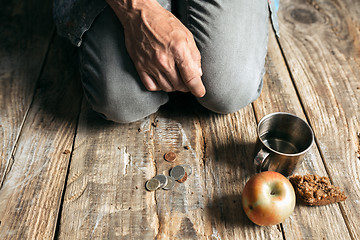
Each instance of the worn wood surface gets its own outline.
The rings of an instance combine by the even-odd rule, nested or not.
[[[353,211],[360,208],[360,163],[358,154],[360,125],[360,96],[360,83],[359,79],[360,73],[360,24],[359,1],[298,1],[282,0],[283,8],[280,15],[282,36],[280,39],[280,43],[292,74],[295,85],[311,125],[315,132],[317,143],[327,171],[334,184],[344,189],[348,196],[348,200],[340,204],[347,225],[353,238],[359,239],[360,211]]]
[[[51,7],[50,1],[41,6],[35,1],[23,3],[12,1],[3,4],[1,19],[5,28],[0,28],[1,47],[0,86],[0,136],[2,140],[0,151],[0,239],[301,239],[360,239],[359,217],[360,128],[359,124],[360,60],[360,2],[353,0],[282,0],[279,15],[281,37],[276,39],[272,30],[269,36],[269,46],[262,95],[254,103],[234,114],[220,115],[204,110],[190,95],[174,94],[170,103],[161,108],[157,113],[135,123],[121,125],[105,121],[92,111],[82,98],[76,62],[76,50],[63,39],[56,37],[50,44],[48,58],[46,53],[52,36]],[[330,177],[333,183],[344,189],[349,198],[345,202],[321,207],[297,206],[293,214],[281,224],[270,227],[258,227],[248,220],[241,207],[241,194],[246,181],[254,174],[253,163],[256,138],[256,124],[264,115],[277,111],[284,111],[296,114],[307,121],[314,129],[316,141],[296,172],[301,174],[314,173]],[[193,172],[185,183],[177,183],[172,191],[146,192],[144,183],[159,172],[168,175],[171,167],[184,163],[191,165]],[[172,150],[178,155],[175,163],[165,162],[162,155]]]
[[[265,84],[261,95],[253,104],[255,113],[258,120],[267,114],[274,112],[288,112],[297,115],[306,121],[306,117],[302,108],[299,99],[295,97],[297,94],[276,40],[272,30],[269,35],[268,53],[267,57],[266,66],[267,72],[264,77]],[[337,204],[333,204],[322,207],[309,208],[303,205],[298,205],[290,218],[285,221],[282,225],[286,239],[331,239],[335,237],[338,239],[350,239],[349,233],[344,229],[347,229],[344,218],[342,215],[341,210]],[[317,174],[321,176],[328,176],[316,143],[315,143],[306,155],[302,163],[294,174]],[[319,224],[319,216],[322,216],[321,220],[321,224]]]
[[[282,239],[282,231],[279,226],[265,227],[258,227],[251,223],[247,218],[241,207],[241,192],[247,180],[254,174],[253,167],[253,156],[255,147],[256,135],[256,123],[252,108],[249,106],[234,114],[230,115],[218,115],[210,113],[202,115],[200,120],[203,131],[206,148],[204,162],[204,166],[207,194],[209,199],[208,210],[209,218],[214,234],[214,239]]]
[[[160,223],[159,239],[167,239],[172,236],[177,239],[230,239],[241,238],[248,239],[281,238],[281,234],[276,227],[262,228],[254,228],[241,210],[241,191],[251,163],[243,160],[249,160],[252,153],[251,141],[257,138],[253,128],[247,126],[256,124],[253,118],[249,117],[252,113],[251,106],[236,114],[225,116],[221,116],[205,111],[196,104],[195,100],[190,98],[188,102],[175,98],[173,102],[182,102],[182,106],[178,106],[173,108],[160,111],[156,118],[158,120],[154,137],[155,152],[156,164],[158,172],[168,174],[168,170],[175,165],[187,163],[192,166],[193,173],[184,184],[178,184],[173,192],[165,193],[160,191],[156,193],[157,206]],[[173,151],[177,153],[179,159],[174,163],[170,164],[161,158],[166,151]],[[190,105],[194,105],[192,111],[185,109]],[[188,151],[183,146],[189,146]]]
[[[158,234],[158,219],[156,211],[156,201],[153,193],[144,191],[145,180],[155,175],[156,169],[153,156],[153,132],[150,118],[131,124],[121,125],[105,121],[91,111],[85,103],[82,109],[66,187],[62,209],[58,235],[60,239],[117,239],[121,237],[129,239],[152,239]]]
[[[0,191],[0,239],[51,239],[55,234],[58,215],[72,147],[80,105],[81,91],[77,69],[74,63],[76,50],[60,39],[56,38],[37,89],[34,95],[34,99],[22,129],[18,144],[13,156],[14,163],[8,171]]]
[[[12,156],[16,148],[16,144],[21,131],[21,128],[32,100],[36,84],[38,79],[53,30],[53,24],[51,20],[51,13],[49,10],[52,4],[48,1],[40,5],[38,1],[14,1],[1,1],[0,18],[1,25],[0,30],[0,187],[7,172],[13,162]]]

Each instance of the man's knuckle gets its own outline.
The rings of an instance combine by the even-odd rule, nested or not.
[[[195,60],[200,61],[201,61],[201,56],[200,51],[196,48],[195,52],[194,50]]]
[[[180,40],[173,42],[171,45],[170,49],[172,53],[173,53],[176,58],[181,58],[184,54],[184,52],[186,48],[186,43],[183,41],[178,41]]]
[[[157,53],[155,57],[156,57],[156,60],[161,67],[163,68],[167,68],[168,66],[168,55],[167,57],[165,53]]]
[[[188,77],[184,80],[185,83],[188,84],[196,79],[196,76],[190,76]]]
[[[193,39],[193,35],[192,32],[187,29],[186,34],[186,35],[189,39]]]

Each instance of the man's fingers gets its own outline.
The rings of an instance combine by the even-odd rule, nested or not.
[[[182,61],[177,63],[177,66],[181,75],[183,81],[193,95],[197,97],[202,97],[205,95],[206,91],[201,79],[202,73],[201,67],[199,62],[193,60],[193,59],[189,51],[185,51],[186,53]]]
[[[160,91],[161,89],[153,78],[145,72],[139,72],[139,75],[142,82],[146,88],[147,90],[152,91]]]
[[[175,65],[171,70],[166,70],[166,75],[168,79],[171,83],[175,90],[183,92],[189,92],[189,90],[187,86],[186,86],[182,80],[181,76],[179,72],[179,71]]]
[[[200,98],[204,96],[206,92],[205,88],[200,77],[196,77],[189,80],[187,80],[186,84],[193,95]]]
[[[171,92],[175,91],[175,88],[173,86],[168,80],[165,74],[158,72],[155,77],[158,85],[163,91],[167,92]]]
[[[149,74],[143,70],[142,70],[141,66],[136,66],[136,68],[139,74],[141,80],[147,90],[152,91],[158,91],[162,90],[166,92],[171,92],[175,90],[171,83],[169,83],[166,76],[158,71],[155,72],[157,73],[153,73]]]
[[[189,91],[182,80],[178,70],[175,65],[175,61],[173,57],[162,53],[156,53],[155,58],[155,62],[158,62],[158,68],[159,70],[166,79],[172,86],[174,91],[176,90],[181,91]]]

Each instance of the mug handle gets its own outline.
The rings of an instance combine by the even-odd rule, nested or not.
[[[254,161],[255,171],[259,173],[259,171],[260,173],[263,167],[263,165],[266,159],[270,154],[270,153],[263,148],[261,148],[260,151],[259,151],[254,159]]]

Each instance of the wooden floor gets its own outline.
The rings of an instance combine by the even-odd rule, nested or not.
[[[277,39],[270,30],[268,53],[262,95],[253,104],[232,115],[218,115],[203,109],[190,97],[174,95],[171,102],[155,114],[139,122],[123,125],[104,121],[91,111],[83,98],[76,58],[77,50],[64,40],[56,36],[51,14],[51,1],[2,1],[0,14],[0,239],[225,239],[360,239],[360,0],[282,0],[279,15],[281,37]],[[269,227],[257,227],[246,218],[240,203],[241,193],[245,183],[254,173],[252,166],[257,123],[264,115],[277,111],[284,111],[296,114],[309,122],[315,132],[316,142],[296,173],[314,173],[330,177],[331,181],[344,190],[348,198],[345,202],[319,207],[297,206],[293,214],[280,225]],[[158,173],[167,173],[173,164],[163,161],[163,153],[173,150],[179,156],[176,164],[187,163],[193,167],[193,174],[184,184],[179,184],[171,191],[146,192],[144,182]]]

